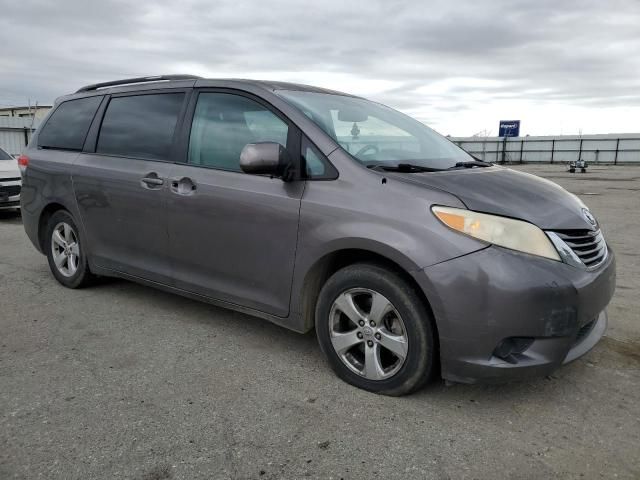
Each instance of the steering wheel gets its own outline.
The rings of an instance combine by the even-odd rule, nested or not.
[[[376,145],[370,144],[368,144],[363,147],[357,152],[353,155],[357,158],[364,154],[370,150],[372,150],[372,153],[375,154],[379,153],[379,149]]]

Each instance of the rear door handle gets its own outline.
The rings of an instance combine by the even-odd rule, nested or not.
[[[183,195],[192,195],[197,189],[196,185],[191,178],[187,177],[178,178],[172,179],[171,184],[171,191],[176,194]]]
[[[145,188],[156,188],[161,186],[164,184],[164,180],[158,177],[157,173],[151,172],[141,179],[141,182]]]

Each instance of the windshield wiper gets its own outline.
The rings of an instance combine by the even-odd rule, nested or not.
[[[434,172],[443,171],[443,169],[428,167],[406,163],[401,163],[394,165],[380,165],[382,164],[368,165],[367,168],[376,170],[406,173]]]
[[[450,169],[462,168],[485,167],[489,167],[494,165],[490,162],[486,162],[478,160],[472,160],[474,161],[470,161],[458,162],[454,166],[449,168]]]

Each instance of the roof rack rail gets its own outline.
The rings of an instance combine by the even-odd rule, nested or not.
[[[195,75],[157,75],[159,76],[138,77],[112,81],[93,84],[85,86],[77,90],[76,93],[78,93],[95,90],[108,87],[115,86],[161,81],[180,80],[193,80],[203,78]]]

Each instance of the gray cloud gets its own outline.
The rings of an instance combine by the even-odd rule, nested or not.
[[[87,83],[129,76],[176,72],[176,67],[187,66],[208,72],[242,77],[250,74],[282,80],[299,79],[297,72],[310,72],[302,79],[309,84],[323,83],[327,75],[348,75],[353,80],[347,87],[357,94],[358,79],[387,81],[387,86],[369,96],[403,110],[415,112],[423,121],[446,122],[453,115],[511,99],[542,105],[568,104],[588,108],[640,107],[640,3],[635,0],[581,1],[539,1],[497,0],[483,2],[419,1],[326,1],[311,3],[296,1],[205,1],[195,0],[146,2],[61,0],[57,2],[26,0],[0,0],[0,104],[25,103],[28,98],[46,103]]]

